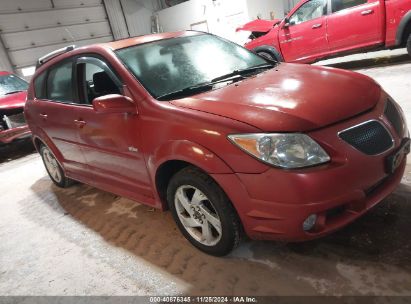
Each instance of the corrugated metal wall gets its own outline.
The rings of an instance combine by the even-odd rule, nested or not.
[[[22,68],[34,65],[37,59],[43,55],[49,52],[67,45],[74,44],[79,46],[93,43],[111,41],[113,37],[103,2],[100,0],[48,0],[0,0],[0,37],[12,66],[14,70],[18,71]]]

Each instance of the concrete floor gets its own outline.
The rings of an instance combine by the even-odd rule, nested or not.
[[[265,295],[411,295],[411,242],[409,236],[411,229],[411,166],[407,167],[406,175],[397,190],[382,203],[362,218],[348,227],[326,238],[301,244],[283,244],[272,242],[245,242],[232,254],[225,258],[210,257],[194,249],[178,232],[170,214],[156,211],[126,199],[80,184],[64,190],[55,187],[48,178],[38,155],[34,153],[29,142],[18,144],[0,151],[0,295]],[[411,121],[410,78],[411,61],[388,61],[389,66],[368,68],[358,70],[377,79],[402,105]],[[365,60],[354,58],[348,63],[359,69]]]

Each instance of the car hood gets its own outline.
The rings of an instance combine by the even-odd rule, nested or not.
[[[265,131],[301,132],[320,128],[349,118],[371,109],[376,105],[380,98],[381,88],[377,83],[368,77],[357,73],[337,69],[296,64],[288,64],[284,63],[275,68],[240,82],[218,89],[187,98],[171,101],[176,106],[188,108],[229,118],[246,123]]]
[[[242,31],[261,32],[267,32],[271,30],[275,25],[281,22],[281,19],[267,20],[262,20],[259,19],[252,21],[242,26],[237,28],[236,31]]]
[[[20,108],[24,107],[25,101],[26,101],[27,93],[25,90],[24,92],[20,92],[18,93],[1,96],[0,97],[0,110],[3,109],[9,109]]]

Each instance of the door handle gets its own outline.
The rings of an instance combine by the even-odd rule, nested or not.
[[[317,29],[322,27],[322,24],[315,24],[311,27],[314,29]]]
[[[86,124],[86,122],[84,120],[78,119],[80,120],[74,120],[74,123],[78,126],[76,127],[83,128]]]
[[[40,113],[42,114],[39,114],[40,117],[45,120],[49,117],[48,116],[47,114]]]
[[[370,9],[368,10],[362,11],[361,14],[362,15],[364,16],[372,14],[374,11],[375,10]]]

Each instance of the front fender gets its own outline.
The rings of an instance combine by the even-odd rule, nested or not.
[[[196,143],[186,140],[177,140],[175,141],[168,141],[155,150],[155,151],[148,159],[148,164],[149,170],[152,176],[155,176],[155,173],[160,166],[168,161],[183,161],[191,164],[210,174],[216,174],[233,173],[233,170],[220,158],[216,154],[204,147]]]

